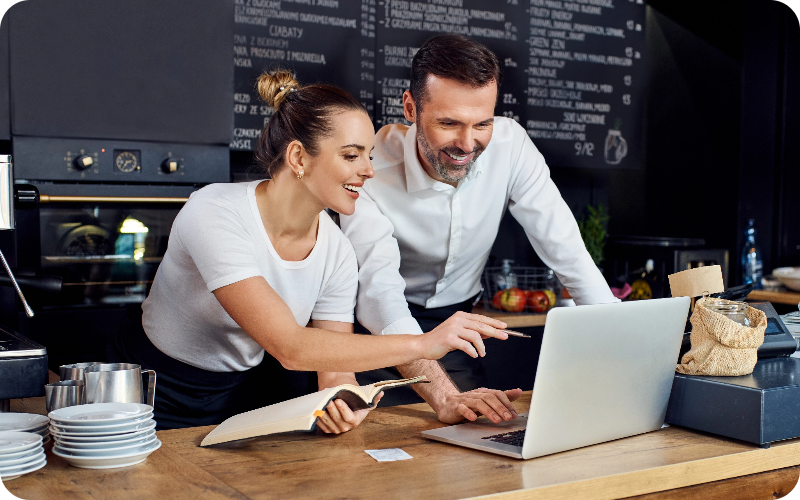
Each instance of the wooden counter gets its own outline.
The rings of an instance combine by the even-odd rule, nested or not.
[[[519,328],[545,326],[546,314],[520,313],[502,312],[485,309],[480,304],[473,309],[473,313],[482,315],[498,319],[506,323],[509,328]]]
[[[800,464],[800,439],[776,443],[769,449],[673,427],[642,435],[526,461],[498,456],[422,439],[420,431],[441,426],[428,405],[420,404],[379,409],[371,413],[358,430],[336,437],[300,433],[258,438],[204,449],[197,445],[213,427],[205,427],[157,432],[164,445],[141,464],[121,469],[93,470],[73,468],[49,451],[47,467],[3,484],[16,496],[29,500],[60,498],[127,499],[257,499],[278,498],[451,499],[484,496],[512,500],[527,498],[618,498],[667,491],[648,498],[754,498],[772,498],[773,492],[788,493],[797,482],[798,469],[785,469]],[[363,450],[400,447],[415,458],[405,461],[377,463]],[[516,405],[520,411],[526,410],[531,393]]]
[[[768,301],[773,303],[797,306],[800,301],[800,292],[796,292],[785,290],[778,291],[758,290],[754,290],[748,295],[747,299],[753,301]]]

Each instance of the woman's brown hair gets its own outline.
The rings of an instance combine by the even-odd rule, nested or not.
[[[350,110],[366,111],[362,105],[348,92],[332,85],[320,84],[301,86],[288,70],[278,69],[261,75],[258,80],[259,93],[264,101],[276,110],[262,132],[254,154],[255,163],[273,177],[280,171],[284,164],[286,149],[289,143],[295,140],[299,141],[310,155],[317,156],[319,140],[333,133],[332,117],[336,114]]]

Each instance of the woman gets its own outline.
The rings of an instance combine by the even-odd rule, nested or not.
[[[160,429],[215,424],[234,414],[299,395],[306,388],[292,380],[298,370],[316,371],[320,389],[346,383],[357,384],[353,372],[407,363],[416,359],[437,359],[458,348],[474,357],[485,355],[482,336],[505,339],[502,322],[474,314],[453,318],[428,334],[379,337],[353,335],[353,312],[358,281],[356,257],[351,245],[323,209],[352,215],[361,185],[374,175],[369,158],[375,134],[365,109],[347,92],[329,85],[313,85],[301,88],[287,70],[261,76],[257,85],[262,98],[276,109],[260,138],[254,158],[270,177],[268,181],[207,186],[192,195],[173,223],[168,248],[143,308],[142,328],[126,331],[117,344],[119,357],[155,369],[158,375],[155,416]],[[357,427],[368,411],[352,412],[342,400],[331,403],[317,425],[325,432],[338,433]]]

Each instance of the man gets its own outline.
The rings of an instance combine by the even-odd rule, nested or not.
[[[506,208],[519,221],[544,264],[553,269],[578,304],[605,303],[617,301],[583,245],[575,219],[551,179],[544,160],[521,126],[511,119],[493,116],[501,74],[496,56],[487,47],[459,35],[440,35],[425,42],[412,61],[410,89],[403,94],[404,117],[414,125],[387,125],[377,133],[373,164],[376,176],[364,185],[353,216],[341,216],[341,227],[354,246],[359,262],[359,288],[356,312],[359,322],[374,334],[421,333],[430,330],[454,313],[466,315],[480,290],[480,278]],[[404,377],[425,374],[433,383],[414,387],[446,424],[475,418],[478,411],[496,422],[515,418],[511,402],[522,394],[519,389],[504,392],[483,389],[486,380],[481,361],[452,351],[438,363],[424,360],[397,367]]]

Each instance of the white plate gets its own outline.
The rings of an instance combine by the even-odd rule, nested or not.
[[[87,457],[96,457],[117,456],[121,454],[132,453],[136,451],[145,451],[157,440],[156,436],[152,436],[143,442],[123,445],[121,446],[111,446],[104,449],[86,449],[82,448],[64,447],[61,443],[56,443],[55,447],[59,452],[76,456]]]
[[[43,448],[31,450],[35,452],[20,458],[5,460],[0,460],[0,472],[8,468],[18,468],[23,464],[36,462],[42,458],[45,452]]]
[[[48,431],[49,427],[47,424],[42,426],[34,428],[29,429],[22,432],[30,432],[34,433],[41,434]]]
[[[61,447],[87,450],[108,448],[112,446],[122,446],[139,443],[143,443],[155,436],[155,430],[149,430],[142,434],[126,439],[117,439],[89,442],[72,440],[72,438],[58,437],[55,443]]]
[[[20,431],[24,432],[31,431],[47,426],[49,422],[49,418],[45,416],[41,415],[25,413],[0,413],[0,431]]]
[[[9,481],[17,478],[23,475],[28,473],[33,472],[45,466],[47,462],[45,458],[40,461],[25,468],[12,473],[5,474],[5,473],[0,474],[3,481]]]
[[[115,434],[140,430],[149,426],[155,427],[155,422],[151,416],[140,420],[136,420],[128,423],[111,425],[95,426],[71,426],[51,424],[50,428],[50,432],[54,434],[60,434],[64,433],[69,434],[92,435],[107,434]]]
[[[31,449],[42,444],[42,436],[32,433],[12,431],[0,432],[0,457],[8,453],[13,453]]]
[[[130,419],[126,421],[109,423],[101,422],[90,424],[84,424],[74,425],[71,423],[65,423],[53,420],[52,419],[49,425],[51,427],[55,426],[64,429],[75,430],[79,432],[86,430],[87,431],[95,430],[99,428],[103,429],[108,428],[119,428],[153,419],[153,411],[139,416],[134,419]]]
[[[32,466],[42,463],[46,462],[46,458],[43,452],[34,460],[30,460],[26,463],[8,467],[4,467],[0,468],[0,475],[12,475],[19,474],[23,470]]]
[[[54,449],[53,453],[58,456],[63,458],[71,465],[76,467],[94,469],[104,469],[122,467],[136,464],[145,460],[149,454],[158,449],[161,445],[161,441],[157,440],[151,445],[151,448],[141,452],[117,456],[101,457],[79,457],[62,453]]]
[[[49,418],[59,425],[88,425],[93,426],[98,425],[107,425],[131,421],[152,413],[153,409],[150,405],[134,403],[96,403],[67,407],[49,412]]]
[[[37,429],[32,429],[21,431],[19,432],[26,432],[40,435],[40,436],[44,437],[49,434],[49,426],[44,426],[44,427]]]
[[[0,455],[0,467],[5,467],[10,461],[20,459],[29,459],[34,456],[44,451],[44,447],[36,447],[29,450],[8,454]]]
[[[23,451],[17,452],[0,455],[0,462],[6,460],[10,460],[22,457],[28,456],[32,456],[39,452],[39,448],[33,448]]]
[[[94,432],[99,429],[123,429],[126,427],[131,427],[141,423],[153,420],[153,413],[151,413],[127,422],[108,424],[103,423],[92,425],[75,425],[63,424],[54,420],[50,421],[49,427],[56,427],[75,432]]]
[[[61,432],[52,435],[60,440],[64,440],[86,442],[107,442],[131,439],[135,437],[140,437],[145,434],[153,432],[154,425],[149,428],[142,429],[132,432],[118,433],[97,435],[77,434]]]

